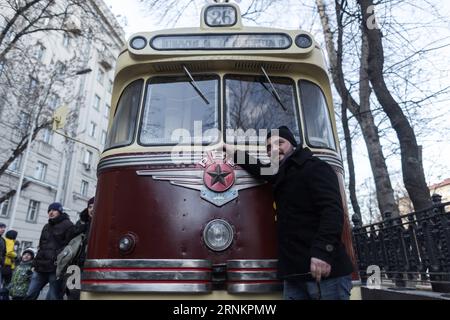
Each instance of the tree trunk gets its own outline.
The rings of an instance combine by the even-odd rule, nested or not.
[[[370,107],[370,101],[371,89],[368,74],[368,66],[369,50],[367,37],[362,32],[361,41],[360,78],[359,86],[360,98],[359,114],[357,118],[362,130],[369,156],[369,159],[377,191],[376,194],[382,219],[385,212],[391,212],[394,217],[399,215],[399,209],[395,199],[394,193],[381,144],[378,130],[372,113]]]
[[[379,209],[381,214],[387,211],[392,212],[393,216],[398,216],[399,212],[396,204],[393,190],[379,137],[378,130],[375,124],[373,116],[370,109],[370,96],[371,92],[366,73],[366,64],[362,63],[360,70],[360,99],[361,105],[354,100],[350,92],[346,86],[345,81],[342,64],[343,58],[342,54],[343,42],[342,9],[336,0],[336,14],[338,22],[338,30],[337,51],[335,48],[333,37],[325,7],[322,0],[316,0],[316,4],[318,9],[321,20],[325,38],[327,51],[329,57],[333,81],[343,103],[355,117],[361,129],[366,145],[372,171],[373,172]],[[362,56],[367,56],[367,51],[362,46]]]
[[[373,23],[374,19],[373,12],[373,0],[358,0],[363,18],[362,23],[362,29],[367,37],[369,50],[368,73],[371,84],[379,102],[390,121],[392,126],[396,133],[400,144],[402,170],[404,183],[416,211],[428,208],[432,205],[429,194],[429,190],[426,183],[421,156],[421,151],[417,143],[416,137],[413,129],[398,103],[395,100],[388,89],[383,75],[384,59],[384,54],[381,31],[375,27]]]
[[[357,199],[356,190],[355,173],[354,166],[352,145],[351,136],[348,123],[347,110],[346,103],[341,103],[341,115],[343,128],[346,147],[346,151],[347,161],[349,173],[349,187],[350,198],[354,213],[359,217],[360,221],[362,221],[362,216],[360,207]]]

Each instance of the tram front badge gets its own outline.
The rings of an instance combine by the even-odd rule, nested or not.
[[[170,181],[170,184],[190,189],[199,190],[201,198],[219,207],[221,207],[237,198],[240,190],[256,187],[265,184],[265,182],[254,178],[244,170],[236,169],[236,165],[230,160],[226,158],[224,153],[218,152],[211,152],[197,164],[197,169],[188,170],[184,169],[154,170],[142,170],[135,172],[140,176],[152,176],[154,180]]]

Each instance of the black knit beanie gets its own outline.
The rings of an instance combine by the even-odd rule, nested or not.
[[[290,142],[292,145],[292,146],[296,147],[298,143],[297,143],[293,134],[289,128],[285,126],[281,126],[276,130],[278,130],[278,134],[276,135],[274,131],[274,136],[278,136],[283,138]],[[266,141],[270,138],[272,137],[272,130],[269,130],[268,134],[267,135]]]

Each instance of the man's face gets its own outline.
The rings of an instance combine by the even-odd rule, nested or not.
[[[293,147],[291,143],[287,140],[281,137],[277,136],[271,136],[267,141],[267,152],[272,162],[276,162],[280,163],[283,159],[293,151]]]
[[[48,213],[49,219],[53,219],[58,217],[60,214],[60,212],[56,210],[50,210]]]
[[[0,235],[1,237],[4,233],[6,229],[6,227],[0,227]]]
[[[89,204],[88,209],[88,214],[91,219],[93,218],[94,214],[94,204]]]

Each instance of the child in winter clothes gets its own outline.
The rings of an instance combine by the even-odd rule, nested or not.
[[[14,230],[9,230],[6,234],[5,238],[6,248],[6,254],[4,264],[2,271],[2,274],[5,287],[6,286],[10,283],[12,274],[15,268],[15,260],[17,256],[17,254],[14,249],[16,240],[17,238],[18,232]]]
[[[13,300],[22,300],[26,297],[29,286],[31,281],[32,273],[32,262],[34,258],[35,254],[34,250],[28,247],[22,254],[22,259],[20,264],[16,268],[12,276],[12,280],[9,286],[8,285],[9,293]]]

